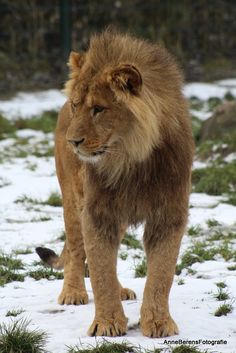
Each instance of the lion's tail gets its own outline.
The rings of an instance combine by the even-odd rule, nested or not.
[[[55,269],[63,269],[64,265],[64,260],[66,248],[66,245],[64,245],[64,247],[60,256],[59,256],[52,250],[48,248],[40,247],[38,247],[35,249],[40,258],[43,262],[46,265],[51,267]]]

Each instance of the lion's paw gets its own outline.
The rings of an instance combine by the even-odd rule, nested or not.
[[[73,290],[69,290],[63,289],[58,299],[58,303],[62,305],[64,304],[69,305],[83,305],[88,303],[88,296],[86,292],[85,291]]]
[[[108,336],[110,337],[121,336],[125,334],[127,329],[127,318],[123,317],[119,317],[114,319],[113,318],[109,319],[97,319],[95,318],[93,322],[88,331],[88,335],[91,336]]]
[[[145,321],[145,319],[141,319],[140,324],[143,335],[153,338],[164,337],[171,336],[179,333],[177,325],[171,317],[167,318],[169,319],[159,320],[149,320]]]
[[[134,291],[128,288],[121,288],[121,292],[120,293],[121,299],[122,301],[127,300],[134,300],[136,299],[136,295]]]

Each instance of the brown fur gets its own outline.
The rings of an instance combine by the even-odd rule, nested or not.
[[[88,51],[84,54],[71,53],[69,64],[71,72],[65,90],[69,99],[60,112],[56,133],[56,158],[57,172],[62,190],[65,224],[67,238],[64,253],[65,278],[62,292],[59,298],[59,303],[74,304],[87,303],[88,299],[84,283],[84,261],[87,256],[96,309],[95,318],[89,330],[89,335],[102,335],[113,336],[124,334],[127,328],[127,320],[124,314],[120,299],[134,298],[133,292],[120,286],[116,273],[117,250],[126,226],[145,222],[144,243],[147,257],[148,271],[141,313],[141,329],[144,335],[151,337],[169,336],[177,333],[178,329],[169,312],[168,297],[172,283],[181,240],[187,222],[191,167],[193,152],[193,143],[190,124],[185,100],[182,94],[182,79],[181,74],[174,61],[164,48],[129,36],[107,31],[92,38]],[[99,107],[106,107],[102,112]]]

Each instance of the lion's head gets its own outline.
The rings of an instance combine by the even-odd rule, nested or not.
[[[173,114],[173,105],[178,98],[178,94],[181,83],[181,76],[171,58],[163,48],[136,39],[132,37],[112,33],[108,31],[91,39],[89,50],[83,54],[72,52],[69,59],[70,78],[65,87],[65,91],[68,96],[71,110],[71,120],[66,137],[73,147],[74,151],[83,161],[95,163],[101,167],[108,163],[116,166],[116,174],[126,165],[145,160],[156,146],[162,142],[161,130],[165,123],[164,115],[168,114],[168,108],[171,112],[168,118],[173,120],[171,125],[169,121],[167,126],[177,126],[176,120]]]

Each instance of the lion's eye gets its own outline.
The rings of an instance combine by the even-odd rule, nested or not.
[[[99,106],[100,105],[95,105],[92,109],[92,115],[94,116],[99,113],[105,110],[105,107]]]

